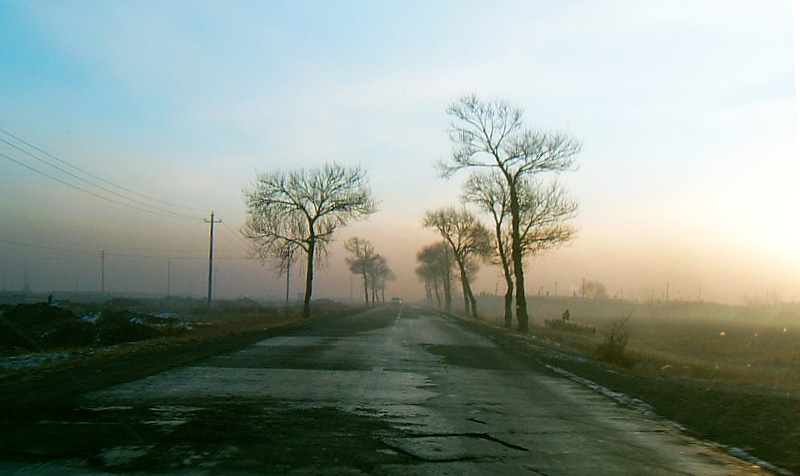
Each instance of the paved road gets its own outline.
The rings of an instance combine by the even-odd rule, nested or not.
[[[32,432],[50,437],[29,437],[20,455],[38,452],[49,460],[6,462],[0,470],[14,474],[157,473],[171,474],[508,475],[721,475],[764,474],[702,443],[685,436],[669,425],[653,420],[544,369],[524,365],[484,337],[464,330],[455,321],[408,307],[390,306],[322,323],[275,337],[234,353],[215,357],[195,366],[181,368],[85,395],[79,407],[68,415],[44,415]]]

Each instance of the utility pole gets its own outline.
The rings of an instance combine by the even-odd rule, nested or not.
[[[105,253],[103,249],[101,252],[101,295],[104,294],[105,290]]]
[[[167,297],[170,297],[170,288],[171,260],[168,260],[167,275]]]
[[[212,211],[210,216],[210,220],[205,220],[205,222],[210,224],[210,234],[209,257],[208,287],[207,296],[207,304],[210,308],[212,300],[213,266],[213,256],[214,234],[214,223],[221,223],[221,220],[214,220],[215,213]]]

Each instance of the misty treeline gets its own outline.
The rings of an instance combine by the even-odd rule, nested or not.
[[[475,301],[470,284],[476,275],[481,263],[487,261],[501,268],[506,283],[504,321],[507,328],[512,328],[514,307],[520,332],[528,332],[528,319],[524,267],[526,259],[554,248],[574,238],[577,229],[569,222],[577,214],[577,203],[567,196],[564,186],[551,176],[576,169],[575,157],[582,147],[578,142],[561,133],[530,128],[522,121],[523,109],[500,100],[485,102],[472,93],[451,104],[447,111],[452,118],[449,134],[453,147],[452,155],[438,164],[442,177],[448,178],[465,169],[470,172],[464,187],[463,206],[428,210],[422,224],[441,233],[442,242],[427,246],[419,251],[417,274],[424,283],[429,301],[434,298],[450,312],[453,270],[457,268],[464,297],[464,313],[478,317]],[[466,205],[489,218],[490,225],[484,225]]]
[[[367,306],[370,302],[370,290],[371,292],[371,299],[373,303],[386,300],[385,294],[386,282],[396,280],[396,275],[388,266],[387,259],[376,252],[374,247],[368,240],[357,237],[353,237],[344,242],[344,248],[350,254],[345,260],[353,274],[361,277],[363,281],[364,299]]]

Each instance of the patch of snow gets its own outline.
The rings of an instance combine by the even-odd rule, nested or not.
[[[106,466],[116,466],[126,464],[138,458],[147,454],[152,447],[134,446],[117,446],[119,447],[108,448],[102,451],[101,456]]]
[[[726,449],[729,454],[735,457],[759,467],[765,470],[784,476],[792,476],[792,473],[753,456],[748,453],[744,450],[739,448],[716,444],[725,449]]]
[[[547,364],[542,362],[546,367],[555,372],[611,398],[619,403],[631,408],[642,413],[648,417],[666,422],[685,432],[687,428],[674,421],[664,419],[658,416],[652,406],[641,400],[627,395],[623,393],[614,391],[597,383],[579,376],[564,369]],[[792,473],[775,466],[768,462],[759,459],[740,448],[728,446],[713,442],[714,445],[723,449],[730,455],[766,470],[782,476],[792,476]]]
[[[0,359],[0,370],[16,370],[24,368],[38,367],[44,364],[63,361],[68,359],[73,355],[68,353],[58,353],[54,354],[32,354],[9,357],[4,359]]]
[[[99,318],[100,317],[102,313],[101,312],[97,312],[93,314],[88,314],[81,317],[82,320],[89,322],[94,324]]]
[[[641,400],[627,395],[623,393],[614,391],[593,381],[586,379],[564,369],[543,363],[547,368],[574,381],[592,389],[624,405],[632,408],[642,413],[651,418],[659,418],[652,406]],[[684,428],[676,423],[671,422],[683,430]]]

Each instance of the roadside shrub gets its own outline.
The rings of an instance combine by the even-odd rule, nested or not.
[[[612,364],[627,368],[632,367],[634,363],[633,359],[626,353],[626,349],[630,336],[627,325],[633,311],[625,317],[621,318],[614,322],[611,328],[606,334],[604,341],[596,347],[596,352],[599,358],[604,361]]]
[[[596,328],[592,326],[587,326],[575,323],[571,323],[562,319],[554,320],[545,320],[545,326],[552,329],[574,333],[579,334],[592,335],[596,335]]]

